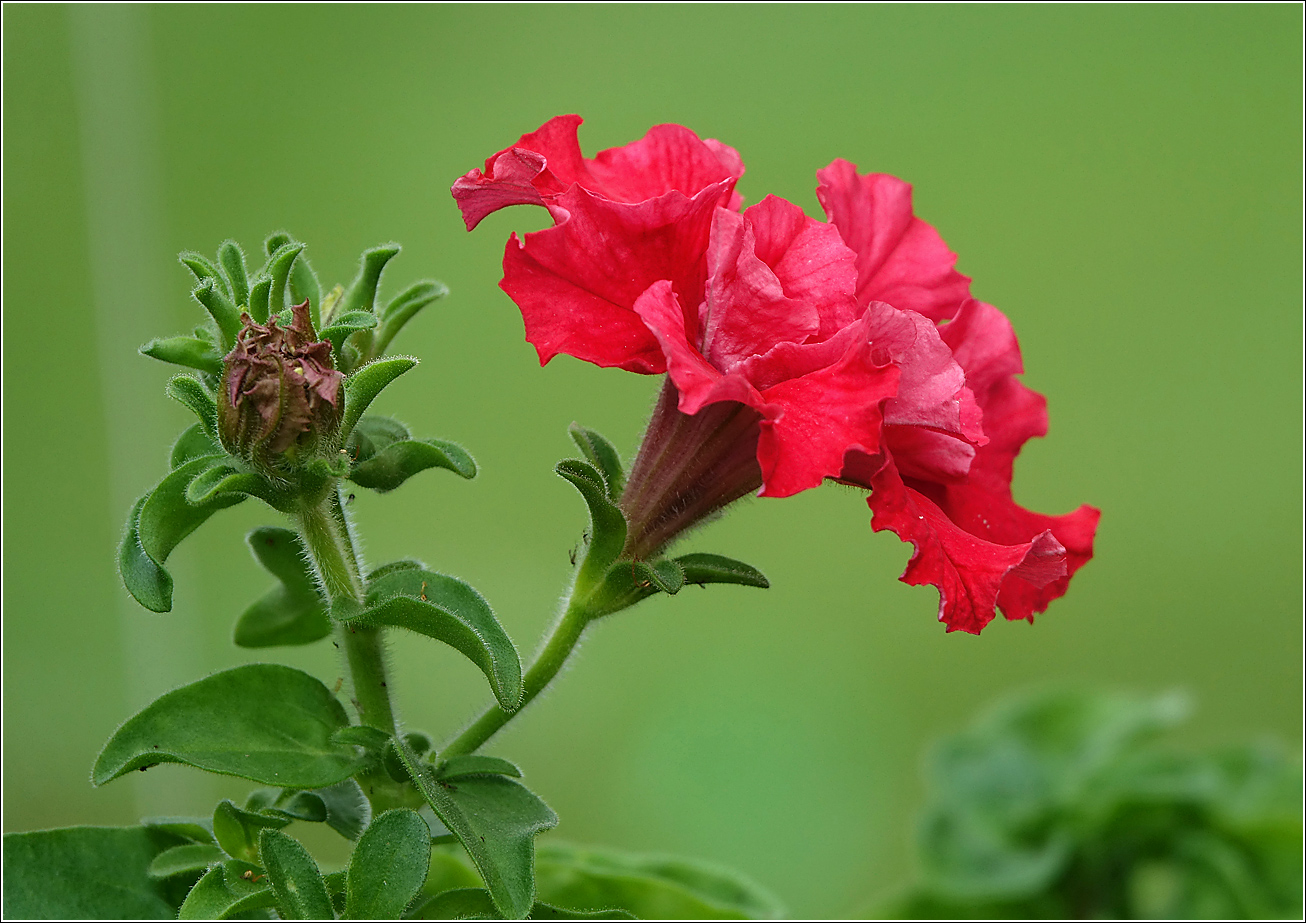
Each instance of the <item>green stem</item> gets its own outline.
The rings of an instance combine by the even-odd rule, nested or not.
[[[524,708],[552,681],[575,648],[591,616],[577,596],[584,596],[573,591],[563,615],[550,633],[538,655],[523,677],[523,698],[517,710],[510,713],[497,706],[492,706],[456,738],[438,751],[442,758],[474,752]]]
[[[364,601],[364,586],[354,541],[341,505],[338,490],[332,489],[316,504],[303,504],[296,517],[302,537],[330,600],[345,599],[361,605]],[[393,735],[397,728],[387,684],[387,676],[381,628],[339,627],[340,644],[344,651],[361,722]]]

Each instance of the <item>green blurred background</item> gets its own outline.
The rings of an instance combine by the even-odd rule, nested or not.
[[[581,112],[586,153],[631,141],[656,122],[678,122],[737,147],[749,168],[740,187],[750,202],[775,192],[817,213],[814,171],[838,156],[915,183],[917,213],[940,228],[980,296],[1008,312],[1022,340],[1029,384],[1050,398],[1051,436],[1028,446],[1017,467],[1016,497],[1038,511],[1062,512],[1088,501],[1104,509],[1095,559],[1037,625],[995,623],[980,637],[943,633],[933,590],[897,583],[910,547],[871,531],[861,494],[832,486],[787,500],[748,502],[686,543],[757,564],[774,582],[769,593],[725,587],[654,600],[598,626],[557,687],[495,742],[563,818],[557,836],[639,850],[674,851],[734,866],[775,890],[797,916],[854,913],[908,879],[923,749],[1007,689],[1051,683],[1193,691],[1200,711],[1186,738],[1194,746],[1274,736],[1298,748],[1301,728],[1300,8],[1296,6],[893,6],[60,7],[4,6],[4,829],[131,821],[142,813],[201,813],[244,786],[170,766],[93,791],[87,777],[97,749],[120,721],[165,689],[255,657],[229,643],[233,618],[266,584],[242,543],[246,530],[276,518],[251,502],[216,518],[175,553],[176,610],[155,616],[132,604],[115,576],[113,550],[130,501],[164,474],[167,442],[188,420],[161,392],[170,368],[133,353],[148,338],[188,331],[202,316],[174,253],[238,238],[250,251],[283,226],[304,241],[323,282],[348,281],[363,247],[400,240],[387,291],[426,275],[445,280],[454,294],[409,327],[396,345],[425,361],[387,393],[384,411],[471,449],[483,471],[470,485],[430,473],[387,498],[360,492],[355,508],[372,562],[414,555],[479,587],[526,654],[552,617],[585,512],[551,465],[572,451],[565,426],[578,419],[633,452],[658,381],[561,358],[541,371],[497,279],[506,234],[542,226],[542,211],[509,209],[466,235],[447,189],[455,178],[555,114]],[[450,649],[408,637],[395,644],[399,706],[410,725],[444,736],[489,700],[482,676]],[[331,682],[341,673],[332,646],[271,652]]]

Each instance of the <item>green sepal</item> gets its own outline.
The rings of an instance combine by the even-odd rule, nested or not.
[[[168,381],[167,386],[168,395],[189,409],[198,417],[206,432],[216,444],[218,439],[217,432],[217,408],[215,398],[199,380],[190,375],[178,375]]]
[[[224,494],[199,507],[186,502],[185,494],[191,480],[217,462],[219,457],[207,456],[192,460],[175,469],[148,494],[137,501],[130,514],[126,532],[119,549],[119,570],[126,588],[141,605],[154,612],[165,612],[171,610],[173,582],[164,565],[171,551],[215,512],[240,502],[245,498],[243,494]]]
[[[273,891],[263,870],[257,866],[237,860],[230,860],[212,868],[199,879],[180,907],[178,918],[182,920],[222,920],[253,911],[273,907],[275,902]]]
[[[621,908],[638,918],[665,919],[772,919],[784,916],[783,906],[769,892],[731,870],[677,857],[640,855],[555,842],[540,845],[536,871],[538,900],[591,912],[605,908]]]
[[[351,628],[385,626],[401,627],[448,644],[465,655],[482,670],[501,706],[508,711],[515,710],[522,696],[521,664],[517,651],[486,600],[473,588],[457,578],[420,569],[405,569],[389,572],[368,582],[364,606],[338,599],[331,614]]]
[[[371,362],[349,375],[344,384],[345,408],[340,430],[341,439],[347,439],[360,418],[377,395],[398,377],[417,365],[417,359],[409,357],[395,357]]]
[[[411,286],[392,300],[379,314],[381,321],[379,329],[373,334],[372,355],[376,356],[382,354],[396,335],[421,309],[448,294],[448,288],[438,281],[424,280]]]
[[[364,461],[356,463],[347,477],[359,485],[382,493],[394,490],[416,473],[432,468],[442,468],[453,472],[465,479],[474,478],[477,472],[476,464],[470,455],[457,444],[437,439],[404,440],[391,443]]]
[[[269,301],[269,315],[280,312],[288,307],[286,298],[292,265],[304,248],[304,243],[288,242],[278,248],[276,252],[269,257],[263,271],[270,278]]]
[[[361,417],[356,423],[346,444],[346,454],[354,466],[370,459],[389,445],[410,439],[410,432],[404,424],[390,417],[369,414]]]
[[[252,648],[313,643],[331,633],[332,625],[301,539],[294,531],[275,527],[261,527],[251,531],[245,539],[258,563],[277,579],[278,583],[244,611],[235,624],[233,640],[239,646]]]
[[[119,727],[96,761],[91,781],[99,786],[128,772],[166,762],[178,762],[220,774],[234,775],[265,784],[312,789],[332,785],[352,775],[366,764],[351,747],[331,741],[332,732],[349,724],[344,708],[324,684],[304,672],[276,664],[248,664],[218,673],[165,694]]]
[[[252,862],[258,862],[258,836],[261,829],[269,827],[284,827],[290,823],[290,818],[241,809],[233,801],[223,799],[215,808],[212,821],[215,838],[222,849],[231,858]]]
[[[491,774],[520,778],[522,774],[520,768],[510,761],[498,757],[476,754],[463,754],[439,761],[434,767],[434,775],[438,780],[449,781],[467,776]]]
[[[606,480],[595,467],[586,462],[574,459],[565,459],[557,464],[555,471],[574,486],[580,492],[588,507],[590,515],[590,528],[587,534],[588,545],[577,575],[576,584],[582,591],[599,586],[608,570],[621,554],[626,540],[627,526],[623,513],[608,497]]]
[[[351,857],[346,876],[346,900],[344,917],[348,919],[398,919],[421,890],[427,878],[431,853],[430,833],[426,823],[415,811],[395,808],[377,816],[360,838]]]
[[[697,585],[716,584],[733,584],[766,589],[770,587],[769,580],[757,569],[745,563],[720,555],[705,553],[690,553],[673,559],[683,569],[684,583]]]
[[[230,351],[235,345],[241,326],[240,312],[227,294],[211,279],[206,279],[192,291],[192,295],[208,312],[217,326],[224,351]]]
[[[258,497],[275,506],[282,501],[265,477],[252,472],[244,471],[228,458],[216,463],[195,477],[186,488],[185,497],[188,503],[199,506],[212,502],[225,495],[235,494]]]
[[[249,281],[244,252],[237,242],[228,239],[218,249],[218,260],[229,282],[231,296],[237,306],[248,306],[250,297]]]
[[[619,501],[625,487],[625,474],[619,454],[613,445],[600,434],[573,421],[568,431],[573,440],[589,462],[603,475],[609,499],[615,503]]]
[[[216,284],[229,299],[233,294],[226,278],[208,258],[194,251],[184,251],[178,255],[179,261],[191,271],[195,278],[197,283],[203,283],[210,280]]]
[[[333,355],[340,356],[343,343],[348,337],[361,330],[370,330],[378,324],[378,318],[370,312],[362,311],[355,311],[342,314],[334,318],[329,326],[320,331],[319,338],[331,342]]]
[[[171,897],[169,883],[150,878],[146,871],[156,856],[181,842],[178,838],[160,830],[137,827],[76,827],[3,834],[3,918],[8,919],[173,919],[181,894]]]
[[[498,910],[509,919],[523,919],[534,905],[534,836],[557,825],[558,817],[544,802],[518,782],[501,775],[487,775],[462,778],[456,784],[437,780],[431,767],[423,764],[401,741],[398,751],[416,787],[443,823],[458,839],[476,864]]]
[[[197,458],[224,454],[224,450],[206,431],[201,423],[196,423],[187,428],[174,443],[170,455],[170,469],[175,469]]]
[[[222,861],[227,857],[223,850],[212,844],[190,843],[173,847],[154,857],[146,872],[153,879],[162,879],[181,874],[198,872]]]
[[[210,343],[194,337],[179,336],[168,338],[155,338],[139,348],[140,353],[158,360],[194,369],[218,376],[223,372],[222,358]]]
[[[259,836],[260,854],[270,880],[279,916],[283,919],[334,919],[334,910],[321,871],[309,853],[297,840],[278,830],[264,829]]]
[[[364,311],[373,312],[376,295],[381,275],[387,263],[400,252],[400,246],[391,244],[369,249],[363,254],[359,271],[337,307],[337,313],[343,314],[354,311]]]
[[[293,303],[298,304],[306,300],[310,303],[310,316],[315,330],[320,329],[322,325],[321,304],[321,286],[318,278],[309,261],[302,254],[292,266],[289,284]]]
[[[213,834],[211,817],[157,816],[142,818],[140,822],[143,827],[159,830],[196,843],[215,844],[216,840]]]
[[[270,295],[272,284],[272,280],[266,276],[259,276],[252,283],[250,292],[249,313],[252,321],[265,325],[270,315]]]

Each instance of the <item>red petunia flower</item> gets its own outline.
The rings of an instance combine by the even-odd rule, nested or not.
[[[910,185],[885,174],[858,175],[853,164],[838,160],[820,172],[818,194],[830,223],[814,220],[786,201],[771,196],[741,213],[734,183],[744,171],[735,151],[677,126],[656,126],[640,141],[584,160],[575,139],[579,117],[556,118],[456,182],[453,191],[470,230],[487,213],[510,204],[539,204],[551,210],[555,227],[508,241],[502,286],[519,306],[542,363],[561,351],[600,365],[669,375],[621,500],[629,525],[626,553],[638,559],[655,555],[692,524],[747,493],[786,497],[832,478],[869,488],[874,530],[890,529],[916,548],[902,580],[939,587],[941,620],[952,630],[980,631],[999,606],[1009,619],[1027,619],[1065,592],[1070,576],[1091,557],[1098,512],[1089,506],[1058,518],[1024,511],[1011,498],[1012,463],[1024,441],[1047,431],[1044,401],[1013,378],[1023,370],[1014,334],[999,310],[970,299],[968,278],[955,271],[955,256],[932,227],[912,214]]]

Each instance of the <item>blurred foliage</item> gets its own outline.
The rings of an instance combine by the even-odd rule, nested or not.
[[[889,916],[912,918],[1181,918],[1299,918],[1302,910],[1302,775],[1300,765],[1269,745],[1247,746],[1210,753],[1182,754],[1165,749],[1156,741],[1159,734],[1181,722],[1188,711],[1184,697],[1175,693],[1150,698],[1060,691],[1006,701],[964,731],[940,742],[929,766],[932,797],[917,833],[922,882],[883,911]]]

